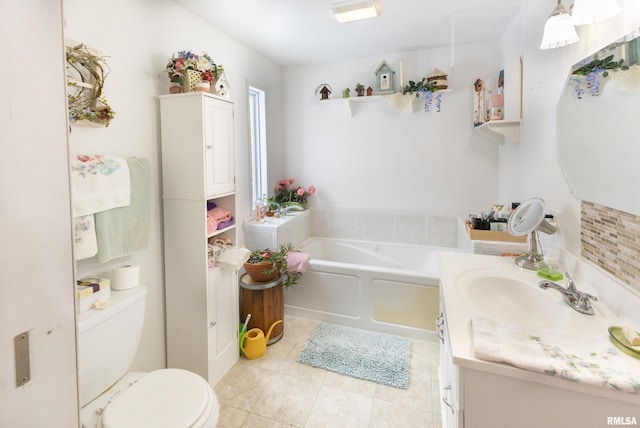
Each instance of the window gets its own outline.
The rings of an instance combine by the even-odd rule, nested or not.
[[[267,166],[265,104],[265,91],[256,87],[249,85],[249,108],[250,120],[252,175],[252,203],[263,196],[269,193],[267,189]]]

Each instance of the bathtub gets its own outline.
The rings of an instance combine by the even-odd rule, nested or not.
[[[404,244],[310,237],[297,248],[311,255],[309,267],[296,285],[285,290],[285,314],[423,340],[436,342],[435,320],[439,313],[439,294],[438,251],[455,251],[455,249]]]

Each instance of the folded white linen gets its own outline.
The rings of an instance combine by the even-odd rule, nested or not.
[[[633,394],[640,394],[640,378],[628,368],[625,358],[632,358],[623,355],[609,342],[607,334],[592,336],[585,336],[553,330],[532,329],[512,324],[499,324],[495,321],[487,318],[476,317],[471,320],[471,325],[473,348],[476,358],[501,363],[507,363],[526,370],[558,377],[581,383],[604,387]]]
[[[98,251],[94,217],[93,214],[74,218],[74,256],[75,260],[80,260],[92,257],[96,255]]]
[[[130,205],[130,177],[129,170],[126,160],[122,158],[99,155],[78,155],[71,160],[71,184],[73,208],[73,216],[77,217],[95,213],[118,207]]]
[[[228,248],[223,249],[218,256],[216,260],[216,263],[220,264],[222,267],[236,271],[240,269],[243,265],[249,258],[251,253],[248,249],[244,248]]]

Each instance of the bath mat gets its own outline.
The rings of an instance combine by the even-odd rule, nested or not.
[[[348,327],[322,323],[314,331],[303,349],[297,358],[298,362],[332,371],[341,374],[382,384],[404,389],[408,388],[411,344],[408,339],[397,336],[379,333]]]

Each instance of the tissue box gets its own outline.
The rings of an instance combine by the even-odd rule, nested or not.
[[[92,278],[85,278],[77,281],[76,294],[76,305],[78,313],[84,312],[94,306],[95,302],[101,299],[109,300],[110,296],[110,279],[94,277]]]

